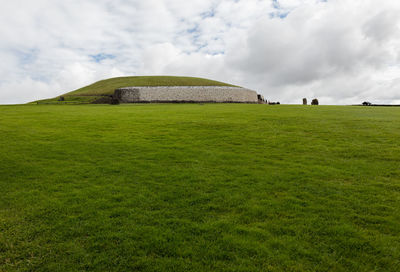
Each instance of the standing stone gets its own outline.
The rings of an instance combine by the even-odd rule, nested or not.
[[[305,98],[303,98],[303,105],[307,105],[307,99]]]
[[[319,105],[319,103],[318,98],[317,100],[316,98],[312,100],[311,105]]]

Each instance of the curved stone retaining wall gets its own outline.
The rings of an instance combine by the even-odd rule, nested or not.
[[[229,103],[258,103],[258,98],[256,92],[248,89],[237,87],[204,86],[173,86],[171,87],[128,87],[120,88],[115,90],[114,97],[123,103],[170,102],[206,102]]]

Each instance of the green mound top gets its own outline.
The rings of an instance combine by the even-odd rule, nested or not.
[[[82,96],[91,96],[112,95],[117,88],[127,87],[142,86],[234,86],[232,85],[207,79],[191,77],[163,76],[134,76],[130,77],[119,77],[102,80],[87,86],[65,94],[67,96],[73,95]]]
[[[43,103],[47,104],[60,103],[92,103],[96,101],[100,101],[103,97],[112,95],[116,88],[142,86],[225,86],[238,87],[233,85],[217,81],[202,78],[190,77],[166,76],[131,76],[129,77],[119,77],[102,80],[62,95],[55,98],[42,100],[33,102],[34,103]],[[63,97],[64,101],[58,101],[61,96]]]

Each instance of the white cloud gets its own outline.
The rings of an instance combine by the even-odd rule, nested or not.
[[[400,75],[400,55],[398,49],[400,45],[399,21],[400,2],[387,0],[380,1],[366,0],[347,1],[343,0],[194,0],[190,1],[176,0],[82,1],[18,0],[3,2],[0,16],[0,103],[21,103],[41,98],[52,97],[104,78],[123,75],[160,74],[198,76],[224,81],[256,89],[270,99],[288,103],[300,103],[302,97],[318,97],[323,104],[353,104],[366,100],[389,103],[399,102]]]

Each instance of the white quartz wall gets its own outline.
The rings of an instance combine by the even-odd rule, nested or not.
[[[172,87],[128,87],[117,89],[115,92],[115,96],[122,102],[128,103],[141,102],[210,102],[257,103],[258,101],[256,92],[248,89],[237,87],[207,86],[174,86]]]

